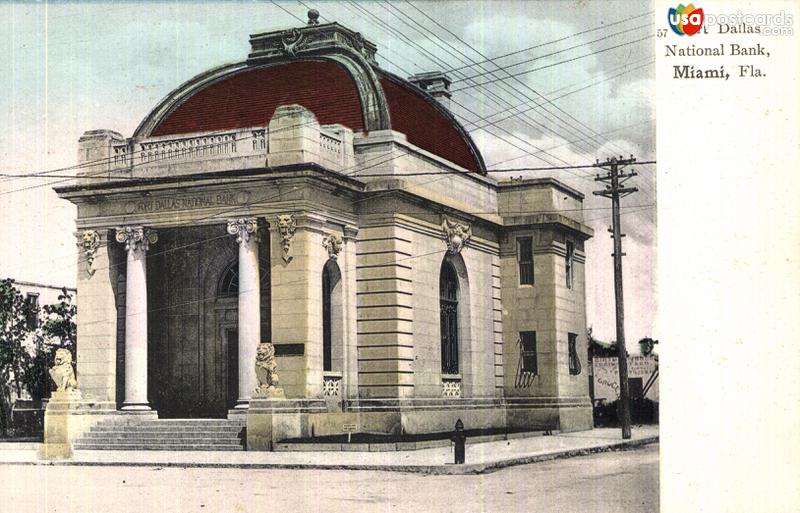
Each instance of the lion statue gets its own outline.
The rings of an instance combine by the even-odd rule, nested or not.
[[[259,343],[257,350],[255,370],[258,385],[254,392],[255,397],[268,397],[280,395],[282,391],[278,386],[279,383],[275,358],[275,350],[273,344],[269,343]]]
[[[70,391],[77,388],[77,382],[72,364],[72,354],[68,349],[62,348],[58,348],[55,354],[54,365],[49,372],[52,379],[56,385],[58,392],[63,392]]]

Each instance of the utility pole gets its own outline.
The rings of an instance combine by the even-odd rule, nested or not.
[[[605,190],[593,191],[594,195],[603,196],[612,199],[612,210],[613,224],[611,230],[614,248],[613,258],[614,262],[615,302],[616,306],[616,338],[617,342],[619,375],[620,380],[619,417],[623,439],[631,439],[631,431],[630,399],[627,363],[627,354],[625,342],[624,325],[623,285],[622,266],[622,239],[625,235],[621,233],[620,220],[620,199],[637,191],[636,187],[623,187],[624,182],[637,174],[634,172],[625,173],[620,170],[623,166],[635,164],[636,159],[632,156],[628,159],[620,158],[612,158],[603,163],[597,161],[596,167],[608,170],[605,176],[598,175],[594,180],[606,184]]]

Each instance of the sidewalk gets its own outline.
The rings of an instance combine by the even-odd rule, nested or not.
[[[179,467],[290,468],[374,470],[440,474],[465,474],[490,472],[504,467],[611,450],[619,450],[658,442],[658,426],[640,426],[633,428],[631,440],[621,440],[620,430],[607,428],[588,431],[470,444],[466,446],[466,465],[453,465],[453,448],[443,447],[405,451],[376,452],[360,451],[313,452],[210,452],[188,451],[77,451],[70,460],[46,461],[37,459],[37,443],[0,443],[0,464],[85,465]]]

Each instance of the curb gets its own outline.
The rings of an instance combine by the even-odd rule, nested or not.
[[[509,467],[606,452],[632,450],[659,442],[659,435],[636,440],[619,442],[578,449],[572,449],[542,454],[517,457],[485,463],[457,465],[453,464],[429,465],[379,465],[296,463],[232,463],[172,462],[107,462],[95,461],[91,462],[70,460],[56,461],[43,460],[19,462],[0,462],[0,464],[66,466],[104,466],[127,467],[184,468],[220,468],[265,469],[346,470],[358,470],[414,473],[432,475],[474,475],[491,473]]]

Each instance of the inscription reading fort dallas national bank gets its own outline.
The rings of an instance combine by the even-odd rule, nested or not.
[[[246,204],[250,197],[250,193],[246,191],[238,192],[224,192],[185,196],[173,196],[161,198],[148,198],[140,200],[127,202],[125,206],[126,213],[130,214],[139,213],[147,213],[177,210],[184,210],[215,207],[216,206],[233,206]]]

